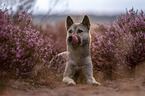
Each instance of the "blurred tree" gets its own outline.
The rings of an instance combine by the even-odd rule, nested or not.
[[[0,0],[0,9],[5,9],[6,8],[11,10],[12,11],[17,12],[15,13],[19,12],[23,12],[27,10],[29,10],[30,13],[32,13],[34,5],[36,1],[37,0]]]
[[[25,13],[23,12],[28,11],[29,14],[32,14],[34,7],[34,6],[36,2],[36,0],[0,0],[0,8],[2,9],[6,9],[6,8],[11,10],[7,10],[11,13],[13,13],[13,16],[12,14],[14,22],[17,22],[18,18],[19,11],[20,12]]]
[[[33,9],[35,8],[36,2],[39,0],[0,0],[0,9],[7,9],[5,8],[9,9],[8,11],[9,13],[13,13],[13,19],[15,23],[17,21],[19,12],[25,13],[23,12],[28,11],[27,13],[31,14],[34,12],[32,11],[37,11]],[[45,15],[41,21],[44,21],[46,18],[49,19],[49,16],[53,14],[54,15],[64,14],[64,12],[68,11],[66,10],[68,6],[68,0],[49,0],[48,5],[48,10],[45,14]],[[40,1],[43,2],[43,0]]]
[[[68,6],[68,0],[49,0],[49,4],[48,5],[49,9],[48,10],[47,15],[53,14],[57,15],[55,14],[59,14],[65,12]],[[56,12],[53,12],[54,11]],[[61,12],[60,13],[60,11],[61,11]]]
[[[67,10],[67,9],[69,2],[68,0],[49,0],[48,7],[49,7],[47,12],[44,16],[41,21],[41,23],[47,19],[49,19],[50,14],[51,15],[55,15],[64,14]]]
[[[7,9],[10,8],[10,4],[12,6],[16,4],[16,0],[0,0],[0,9],[4,9],[3,10],[7,8]]]
[[[36,2],[36,0],[16,0],[16,1],[20,1],[17,3],[17,9],[16,9],[16,12],[14,13],[14,15],[13,15],[13,20],[14,20],[14,22],[17,22],[18,18],[19,17],[18,14],[19,14],[19,12],[25,13],[27,10],[29,14],[32,14],[33,11],[33,9]],[[14,0],[15,1],[15,0]]]

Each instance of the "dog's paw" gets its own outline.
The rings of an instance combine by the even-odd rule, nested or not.
[[[87,84],[92,85],[96,85],[97,86],[102,85],[100,83],[95,80],[89,80],[88,79]]]
[[[73,81],[70,81],[66,83],[68,84],[66,85],[71,86],[75,86],[77,84]]]
[[[73,79],[69,78],[70,77],[65,77],[64,79],[63,77],[63,82],[70,86],[72,86],[76,85],[76,84]]]
[[[96,81],[91,84],[97,86],[101,85],[99,82]]]

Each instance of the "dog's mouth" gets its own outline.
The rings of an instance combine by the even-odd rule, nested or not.
[[[73,45],[79,45],[81,42],[79,37],[74,35],[70,36],[68,38],[69,43]]]

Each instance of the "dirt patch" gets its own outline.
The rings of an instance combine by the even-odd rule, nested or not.
[[[145,92],[145,80],[143,79],[125,78],[127,79],[110,80],[102,82],[100,83],[103,85],[99,86],[93,86],[85,84],[78,84],[75,86],[68,86],[60,82],[57,82],[57,85],[53,86],[49,87],[51,86],[40,85],[30,84],[30,82],[18,81],[13,81],[11,85],[12,86],[7,87],[4,92],[2,96],[144,96]]]
[[[57,79],[61,77],[62,76],[51,75],[49,74],[50,77],[47,78],[41,77],[39,82],[39,80],[26,79],[22,80],[23,79],[18,80],[14,80],[8,79],[10,80],[4,80],[3,78],[3,82],[5,81],[6,86],[0,88],[3,89],[0,96],[144,96],[145,94],[145,73],[143,69],[145,68],[145,63],[143,63],[138,66],[137,66],[133,74],[134,74],[133,77],[117,79],[115,80],[111,80],[103,79],[103,74],[93,76],[97,79],[95,80],[99,81],[101,84],[101,86],[97,86],[87,85],[84,81],[83,83],[79,83],[75,86],[68,86],[63,83],[62,83],[61,79]],[[97,77],[98,76],[100,77]]]

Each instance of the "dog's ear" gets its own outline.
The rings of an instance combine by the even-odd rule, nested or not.
[[[67,30],[68,30],[70,26],[74,23],[70,16],[68,16],[66,20],[66,26]]]
[[[83,19],[82,23],[86,28],[87,26],[88,31],[90,28],[90,23],[89,18],[86,14]]]

